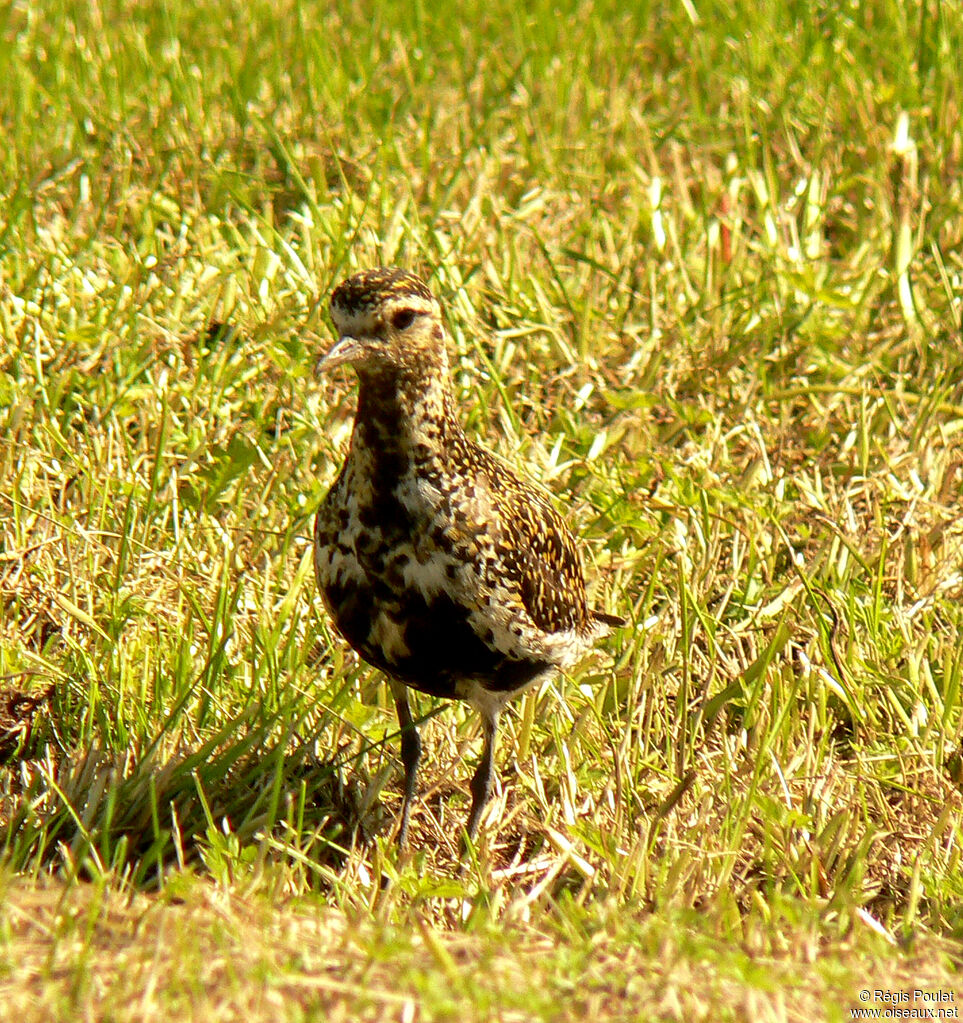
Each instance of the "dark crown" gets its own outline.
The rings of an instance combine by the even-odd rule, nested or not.
[[[394,267],[379,267],[354,274],[341,283],[332,294],[331,301],[332,311],[337,310],[348,316],[356,316],[378,307],[390,300],[394,301],[408,297],[416,297],[428,302],[434,301],[431,292],[421,279],[408,271]]]

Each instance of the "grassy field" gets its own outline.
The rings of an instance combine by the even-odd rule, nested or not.
[[[46,0],[7,5],[0,33],[0,805],[0,1005],[21,1023],[54,1020],[844,1020],[909,992],[904,1008],[956,1008],[962,987],[963,618],[963,11],[958,0],[858,4],[545,2],[441,4]],[[597,605],[631,619],[576,673],[525,697],[506,718],[498,758],[501,782],[470,867],[460,876],[456,850],[481,734],[469,709],[418,701],[426,750],[409,860],[390,841],[402,787],[394,711],[382,681],[334,636],[316,598],[310,563],[310,518],[340,464],[354,414],[351,374],[316,380],[312,366],[331,339],[326,297],[347,272],[384,262],[421,271],[446,305],[458,393],[466,426],[545,484],[579,536]]]

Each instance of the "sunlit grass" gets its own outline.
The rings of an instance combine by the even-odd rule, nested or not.
[[[963,527],[960,116],[960,6],[764,6],[503,5],[461,13],[425,4],[332,10],[311,4],[88,5],[14,5],[2,36],[0,282],[0,811],[5,887],[0,917],[0,988],[5,1005],[37,1005],[35,1018],[73,1018],[81,1010],[116,1019],[139,991],[145,1020],[178,1010],[185,970],[208,1018],[342,1011],[350,1018],[455,1018],[471,1003],[535,1018],[843,1018],[862,987],[949,986],[959,938]],[[352,268],[396,262],[423,272],[445,304],[465,425],[549,487],[581,540],[597,604],[631,618],[593,661],[518,703],[499,744],[500,786],[468,874],[457,875],[458,835],[478,732],[470,710],[421,701],[426,751],[410,861],[399,861],[390,838],[401,791],[395,719],[382,683],[332,633],[313,592],[310,517],[339,465],[352,421],[352,379],[315,380],[312,366],[331,337],[325,310],[331,287]],[[234,975],[204,964],[236,955],[247,934],[253,942]],[[144,915],[174,929],[169,943],[138,923]],[[85,956],[118,981],[88,979]]]

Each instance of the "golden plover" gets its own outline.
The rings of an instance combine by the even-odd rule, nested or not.
[[[623,620],[588,608],[581,564],[573,537],[545,494],[467,436],[457,420],[450,385],[442,307],[419,277],[395,267],[358,272],[334,289],[330,312],[340,338],[317,365],[320,372],[351,363],[360,380],[356,415],[348,453],[337,479],[315,516],[314,561],[318,586],[338,632],[367,662],[383,671],[390,682],[400,724],[405,786],[398,841],[404,847],[422,747],[408,704],[407,686],[440,698],[469,700],[480,712],[484,733],[483,755],[470,784],[472,800],[466,831],[474,839],[493,778],[493,750],[499,716],[507,701],[557,669],[571,666],[597,637]]]

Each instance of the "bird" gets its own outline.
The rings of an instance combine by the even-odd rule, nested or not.
[[[313,556],[317,587],[338,634],[367,662],[386,675],[397,710],[405,792],[396,841],[400,850],[405,848],[423,746],[408,703],[408,688],[439,698],[467,701],[481,714],[484,750],[470,782],[471,803],[465,834],[474,841],[494,780],[494,751],[500,714],[510,700],[559,670],[571,667],[601,635],[625,623],[622,618],[589,608],[581,562],[574,538],[546,492],[466,435],[458,419],[450,379],[442,306],[421,278],[395,266],[358,271],[340,283],[331,294],[330,313],[339,338],[316,364],[319,375],[350,364],[359,380],[356,412],[348,450],[339,474],[315,514]]]

